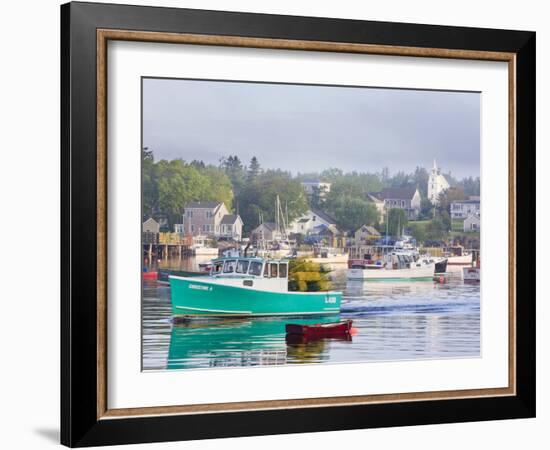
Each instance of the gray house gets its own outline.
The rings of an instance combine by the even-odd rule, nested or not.
[[[264,222],[254,229],[251,233],[251,237],[253,242],[265,240],[266,241],[281,240],[282,236],[281,232],[277,228],[276,223],[272,222]]]
[[[223,237],[240,240],[242,236],[242,230],[243,224],[241,216],[229,214],[228,210],[223,202],[210,201],[202,202],[191,202],[185,205],[183,217],[183,227],[184,234],[193,236],[204,235],[216,237]]]
[[[142,232],[145,233],[159,233],[160,229],[160,224],[152,218],[148,218],[142,225]]]
[[[417,188],[387,188],[380,192],[371,194],[373,196],[383,201],[386,209],[403,209],[405,212],[408,220],[416,220],[420,211],[421,205],[421,199],[420,194]]]
[[[480,215],[480,202],[479,197],[475,198],[470,198],[469,200],[457,201],[451,203],[450,207],[451,219],[464,219],[471,215]]]

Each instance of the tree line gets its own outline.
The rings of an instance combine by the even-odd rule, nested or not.
[[[198,160],[187,162],[181,159],[156,161],[151,150],[144,148],[142,152],[143,217],[161,213],[167,214],[171,228],[174,223],[181,223],[184,206],[191,201],[223,201],[228,209],[241,216],[244,223],[245,232],[249,232],[262,222],[274,222],[276,213],[276,197],[279,196],[283,219],[291,222],[312,208],[331,214],[344,231],[354,231],[364,224],[377,226],[383,233],[387,227],[390,234],[397,234],[397,228],[406,226],[406,217],[403,211],[390,212],[388,225],[381,223],[378,211],[368,197],[368,193],[379,192],[386,187],[417,187],[421,195],[421,218],[439,220],[442,224],[441,228],[450,227],[448,204],[454,199],[462,199],[470,195],[479,195],[479,178],[465,178],[457,181],[450,173],[444,174],[452,187],[435,212],[427,197],[428,170],[418,166],[413,173],[398,172],[391,176],[388,168],[378,172],[345,172],[336,168],[330,168],[321,172],[292,174],[291,172],[278,169],[263,169],[257,157],[253,157],[246,165],[236,154],[221,158],[218,165],[208,164]],[[312,179],[332,183],[329,191],[314,190],[313,195],[307,197],[301,183]]]

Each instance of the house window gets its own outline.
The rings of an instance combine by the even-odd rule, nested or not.
[[[191,224],[191,232],[194,232],[195,231],[195,227],[194,224]]]
[[[210,211],[206,211],[206,218],[211,218],[213,217],[213,213]]]
[[[313,221],[316,221],[316,217],[315,214],[312,218]]]

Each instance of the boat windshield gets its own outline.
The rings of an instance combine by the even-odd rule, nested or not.
[[[226,273],[233,273],[235,272],[236,264],[236,260],[226,260],[224,263],[223,272]]]
[[[248,260],[239,260],[237,263],[236,269],[236,273],[245,274],[246,274],[248,270],[249,262]]]
[[[220,274],[222,271],[223,266],[223,262],[217,261],[219,262],[215,262],[212,266],[211,271],[212,274]]]
[[[286,278],[287,276],[287,264],[285,264],[281,263],[279,266],[279,277],[282,278]]]
[[[262,267],[263,263],[259,261],[253,261],[250,263],[249,272],[248,272],[250,275],[259,276],[261,275]]]

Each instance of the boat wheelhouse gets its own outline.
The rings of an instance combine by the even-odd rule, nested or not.
[[[172,312],[175,317],[236,317],[287,315],[301,316],[306,315],[339,314],[342,293],[331,291],[307,292],[294,292],[288,290],[288,260],[281,260],[252,257],[228,257],[213,260],[209,277],[188,277],[170,276]]]

